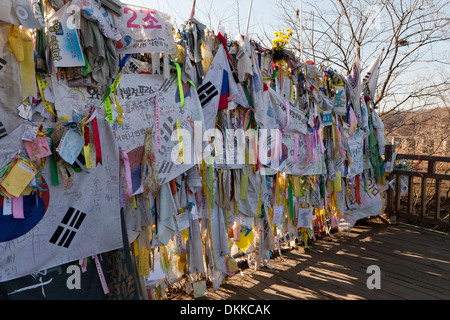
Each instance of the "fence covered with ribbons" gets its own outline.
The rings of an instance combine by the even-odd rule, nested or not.
[[[351,74],[345,75],[310,61],[302,61],[284,47],[292,33],[278,32],[271,48],[266,48],[243,34],[234,38],[212,32],[192,16],[178,29],[173,28],[169,16],[156,10],[126,4],[116,0],[59,1],[55,0],[9,0],[0,14],[0,282],[10,282],[50,268],[71,264],[85,266],[87,260],[96,262],[104,294],[110,291],[99,260],[103,254],[121,249],[130,251],[141,299],[162,299],[167,288],[184,278],[187,291],[197,297],[205,293],[205,277],[216,291],[225,278],[238,272],[236,257],[245,254],[248,264],[257,268],[269,264],[272,252],[280,250],[282,244],[307,246],[336,226],[350,231],[357,219],[380,214],[383,210],[383,192],[386,188],[384,166],[384,127],[372,104],[380,61],[375,61],[363,77],[357,52]]]

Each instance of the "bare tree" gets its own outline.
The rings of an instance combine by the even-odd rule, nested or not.
[[[303,3],[302,22],[299,24],[299,1],[281,0],[280,5],[282,22],[297,35],[291,39],[291,49],[296,50],[302,55],[302,59],[309,59],[322,64],[323,68],[339,69],[344,73],[349,73],[356,54],[359,53],[363,70],[379,55],[381,59],[379,80],[374,101],[384,116],[409,108],[421,108],[426,98],[428,104],[438,103],[438,99],[430,99],[447,88],[449,83],[449,58],[444,49],[444,44],[450,40],[450,2],[443,0],[342,0],[322,2],[316,1],[307,1]],[[447,69],[440,77],[433,77],[433,65],[440,70]]]

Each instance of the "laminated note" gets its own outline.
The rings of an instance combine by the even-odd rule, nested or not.
[[[83,147],[85,142],[83,137],[78,133],[74,130],[69,130],[65,132],[62,138],[57,150],[60,156],[68,163],[72,165],[75,161],[80,153]]]
[[[194,298],[196,298],[201,297],[206,295],[207,291],[206,281],[204,280],[200,281],[197,281],[193,283]]]
[[[272,223],[273,225],[280,224],[282,219],[283,210],[283,206],[275,206],[273,209],[273,216]]]
[[[1,187],[10,195],[14,197],[19,197],[34,177],[36,175],[37,171],[31,162],[25,159],[19,159],[13,166],[10,171],[1,183]]]
[[[150,273],[149,256],[149,252],[145,246],[143,246],[139,255],[138,266],[139,275],[148,277]]]
[[[39,136],[32,142],[28,141],[24,141],[24,144],[27,151],[29,157],[32,161],[36,161],[40,159],[34,159],[35,155],[39,155],[41,157],[39,158],[44,158],[52,154],[51,150],[46,137],[40,136]]]
[[[177,223],[178,229],[180,232],[190,227],[190,220],[189,211],[186,211],[182,213],[175,216],[175,218]]]
[[[336,174],[336,179],[333,180],[333,190],[337,192],[341,192],[342,190],[341,172],[337,171]]]
[[[298,213],[298,222],[297,227],[310,228],[311,230],[312,226],[312,208],[299,208]]]
[[[30,120],[32,119],[32,113],[33,115],[32,109],[30,105],[25,103],[23,103],[17,108],[19,111],[19,116],[25,119]]]
[[[192,219],[192,220],[196,220],[199,219],[199,216],[196,205],[194,204],[192,204],[191,207],[190,212]]]
[[[3,215],[12,215],[12,200],[6,197],[4,197],[3,202]]]
[[[325,111],[323,112],[322,125],[324,126],[328,126],[332,125],[332,115],[331,111]]]
[[[29,141],[31,142],[35,140],[38,132],[39,131],[39,127],[31,125],[29,126],[27,126],[22,137],[22,140]]]
[[[153,261],[152,262],[154,263],[153,270],[151,270],[148,279],[147,277],[147,281],[157,280],[165,278],[165,274],[161,266],[161,260],[160,262],[161,256],[159,251],[155,250],[154,253]]]

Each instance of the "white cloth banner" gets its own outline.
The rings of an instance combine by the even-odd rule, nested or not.
[[[358,123],[361,128],[362,126],[361,103],[362,86],[361,81],[361,71],[360,60],[357,54],[351,68],[351,73],[348,75],[347,80],[350,95],[350,99],[352,103],[354,111],[358,119]]]
[[[123,110],[123,125],[114,125],[113,129],[119,146],[128,153],[133,179],[133,192],[137,191],[135,183],[140,179],[140,165],[143,152],[145,133],[148,128],[153,128],[153,146],[155,150],[155,154],[159,179],[161,185],[173,179],[188,170],[195,165],[194,152],[194,121],[203,122],[203,115],[196,89],[188,85],[184,93],[184,106],[181,107],[178,85],[174,77],[164,81],[163,76],[153,75],[123,75],[118,93],[119,103]],[[184,163],[177,163],[179,143],[176,139],[177,135],[176,123],[178,119],[183,136],[184,158]],[[138,83],[144,90],[154,91],[154,94],[140,94],[136,87]],[[155,124],[156,107],[159,109],[159,133]],[[161,148],[158,152],[157,135],[160,135]],[[135,82],[137,78],[141,78],[141,82]],[[203,138],[203,129],[201,134]]]
[[[19,117],[17,108],[23,103],[22,97],[22,90],[20,65],[13,52],[10,52],[8,38],[10,30],[10,23],[0,22],[0,139],[4,138],[9,133],[18,127],[23,121],[23,119]]]
[[[39,29],[44,27],[44,20],[40,8],[39,0],[14,0],[14,8],[17,16],[24,28],[31,29],[35,29],[35,28]]]
[[[6,281],[46,269],[123,247],[121,228],[119,196],[119,163],[118,148],[111,130],[105,121],[98,121],[99,131],[102,146],[103,164],[88,172],[75,173],[73,186],[65,191],[62,181],[58,186],[51,185],[50,163],[43,170],[43,184],[38,186],[42,189],[28,196],[23,196],[23,209],[24,219],[15,219],[13,215],[4,216],[3,205],[0,209],[0,281]],[[0,158],[0,167],[5,167],[17,152],[27,155],[21,139],[26,123],[0,141],[0,147],[3,151]]]
[[[353,158],[353,162],[348,166],[348,172],[346,176],[348,179],[352,178],[361,173],[362,173],[366,166],[365,165],[363,150],[365,134],[363,130],[357,128],[353,136],[350,137],[346,131],[344,131],[345,136],[346,136],[351,157]]]
[[[323,173],[323,155],[319,144],[319,140],[314,132],[308,129],[308,120],[304,112],[296,108],[290,106],[288,114],[286,103],[280,95],[270,88],[268,90],[269,96],[268,103],[259,107],[261,114],[259,118],[261,129],[259,133],[259,159],[263,165],[266,165],[278,171],[296,175],[314,175]],[[314,148],[316,156],[312,157]]]
[[[0,10],[0,21],[6,22],[9,23],[16,25],[20,25],[21,23],[14,9],[13,0],[3,0],[2,3],[2,10]],[[4,43],[2,42],[0,42],[0,43]]]
[[[116,44],[116,49],[119,54],[148,53],[154,53],[175,54],[177,51],[169,15],[165,14],[155,10],[143,7],[126,4],[122,4],[122,16],[119,18],[114,18],[116,24],[122,36],[122,37]]]
[[[361,204],[356,203],[348,204],[348,209],[341,210],[344,214],[342,218],[339,223],[339,227],[345,230],[350,231],[351,229],[358,220],[371,216],[376,216],[381,214],[383,210],[382,194],[384,187],[377,184],[373,179],[369,178],[367,182],[367,192],[365,192],[363,183],[360,184]]]
[[[376,87],[379,75],[379,71],[381,60],[381,55],[374,60],[368,69],[363,79],[362,80],[363,84],[367,84],[370,94],[372,100],[374,100],[375,99]]]

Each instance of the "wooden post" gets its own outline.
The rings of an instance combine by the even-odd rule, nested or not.
[[[427,178],[423,177],[422,179],[421,194],[421,209],[420,216],[422,217],[426,216],[426,204]],[[428,160],[428,166],[427,173],[431,173],[431,174],[435,173],[435,166],[436,162],[432,160]]]
[[[421,207],[420,216],[423,217],[425,216],[426,210],[426,194],[427,178],[424,178],[424,176],[421,180]]]
[[[409,176],[408,185],[408,191],[407,210],[407,214],[409,215],[413,214],[413,208],[412,210],[413,200],[413,196],[414,182],[414,178],[413,176]]]
[[[436,181],[435,198],[436,204],[435,219],[438,220],[440,219],[440,202],[441,180],[437,179]]]
[[[401,176],[400,174],[396,174],[396,180],[395,197],[395,212],[397,215],[400,210],[400,206],[401,190]]]
[[[393,215],[392,200],[393,202],[393,191],[390,187],[389,184],[392,179],[393,179],[393,176],[392,171],[391,173],[387,173],[389,174],[388,178],[386,182],[388,184],[387,195],[386,213],[390,216]],[[391,161],[393,153],[395,152],[395,146],[393,145],[386,145],[385,148],[385,162],[387,162]]]

